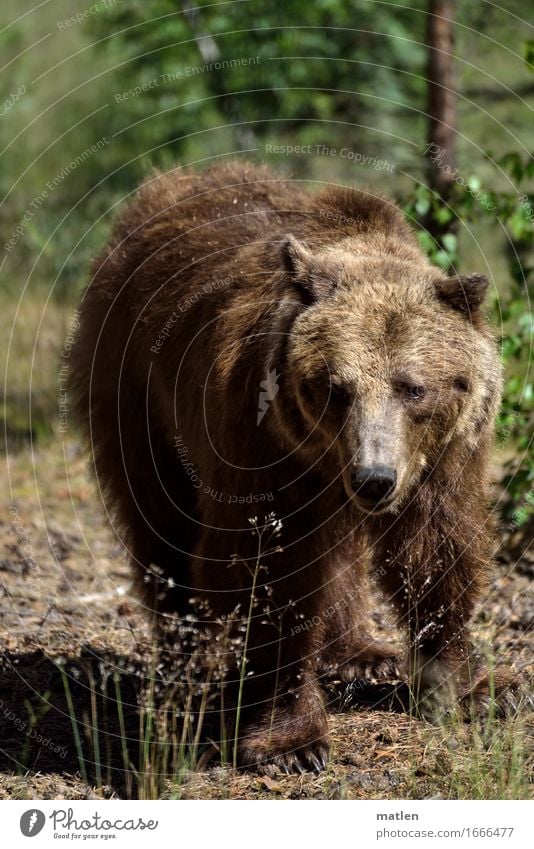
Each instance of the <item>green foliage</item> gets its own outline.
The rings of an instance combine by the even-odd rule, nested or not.
[[[442,227],[453,226],[457,220],[454,209],[446,204],[427,186],[420,183],[411,195],[401,199],[406,215],[411,224],[417,226],[418,238],[421,248],[427,253],[431,260],[446,271],[458,263],[458,241],[455,233],[446,231],[439,241],[427,229],[426,224],[430,221],[436,222]]]
[[[111,127],[122,135],[122,144],[151,152],[152,161],[164,167],[175,161],[197,159],[200,146],[203,158],[220,152],[223,137],[229,150],[255,150],[263,138],[299,133],[301,143],[332,141],[332,134],[340,145],[354,143],[354,127],[358,127],[360,137],[367,122],[385,129],[399,105],[422,101],[425,92],[422,78],[406,73],[415,60],[423,64],[422,18],[401,4],[394,15],[372,3],[361,3],[356,16],[353,4],[347,0],[319,0],[312,4],[298,0],[289,0],[280,7],[267,0],[217,4],[201,2],[185,13],[171,0],[158,0],[147,15],[146,4],[123,4],[113,9],[111,26],[116,32],[110,38],[110,22],[95,16],[90,25],[104,63],[113,70],[114,95],[146,86],[139,95],[120,101],[120,108],[110,113]]]
[[[365,2],[356,11],[351,0],[290,0],[279,6],[269,1],[177,4],[172,0],[110,4],[68,26],[64,22],[76,10],[65,0],[40,8],[39,15],[21,15],[17,0],[5,0],[0,14],[8,72],[0,76],[0,104],[9,103],[9,114],[0,118],[0,149],[5,148],[0,181],[2,231],[7,242],[24,222],[4,269],[14,289],[23,277],[33,286],[43,283],[58,299],[75,301],[86,277],[88,261],[105,239],[116,207],[155,166],[164,169],[186,162],[203,163],[216,156],[247,151],[262,154],[264,140],[354,145],[380,155],[379,145],[386,149],[400,107],[420,108],[424,97],[424,80],[409,70],[424,63],[422,2],[397,4],[393,15],[387,7]],[[23,48],[44,38],[45,49],[28,52]],[[423,120],[416,117],[411,133],[422,132]],[[91,145],[101,144],[97,154],[84,154]],[[26,92],[12,102],[22,83]]]
[[[531,299],[534,293],[534,194],[522,190],[523,185],[533,173],[533,159],[525,161],[514,155],[501,160],[500,164],[511,169],[520,194],[514,198],[495,194],[496,211],[510,234],[508,257],[513,282],[509,296],[501,307],[500,316],[504,331],[501,338],[503,358],[507,368],[503,400],[499,424],[502,440],[513,439],[515,448],[514,457],[507,462],[503,483],[510,497],[504,508],[504,516],[518,525],[524,524],[534,513],[534,374],[532,366],[532,347],[534,319],[531,309]]]

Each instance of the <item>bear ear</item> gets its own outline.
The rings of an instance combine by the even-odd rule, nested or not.
[[[298,294],[304,304],[310,305],[327,296],[331,293],[335,285],[334,280],[321,269],[321,265],[308,248],[299,241],[292,235],[288,235],[282,242],[280,248],[280,258],[283,269],[291,279]]]
[[[288,235],[282,242],[280,248],[280,255],[283,267],[289,273],[293,275],[299,275],[304,274],[310,269],[312,262],[312,255],[308,249],[292,235]]]
[[[456,276],[440,279],[436,285],[436,291],[439,299],[446,303],[454,309],[469,316],[477,312],[480,308],[484,300],[489,285],[486,277],[478,273],[465,276]]]

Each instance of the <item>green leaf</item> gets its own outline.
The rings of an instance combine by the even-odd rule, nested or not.
[[[534,70],[534,40],[527,40],[523,46],[523,55],[526,63],[530,70]]]
[[[450,222],[453,218],[453,211],[448,207],[442,204],[435,212],[434,216],[436,220],[439,224],[446,224]]]
[[[457,248],[457,238],[454,234],[450,233],[446,233],[442,238],[442,243],[444,247],[448,252],[452,254],[456,252]]]
[[[526,167],[523,163],[520,155],[516,152],[509,152],[502,157],[497,163],[500,165],[518,181],[522,179],[525,173]]]
[[[467,186],[474,191],[478,191],[480,189],[481,185],[481,181],[476,175],[472,175],[468,178],[467,182]]]
[[[426,215],[430,209],[430,202],[428,198],[421,198],[416,201],[415,206],[417,213],[421,216]]]
[[[426,253],[430,255],[435,248],[435,243],[430,234],[423,230],[418,232],[418,240],[421,247]]]
[[[434,261],[444,269],[448,269],[451,265],[451,257],[446,251],[442,250],[437,250],[434,256]]]

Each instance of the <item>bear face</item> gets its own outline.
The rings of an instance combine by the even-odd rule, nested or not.
[[[287,388],[274,403],[280,420],[290,403],[300,414],[292,431],[299,447],[304,444],[320,466],[323,458],[329,465],[334,452],[346,495],[364,512],[397,511],[423,474],[439,466],[451,441],[460,439],[467,450],[474,451],[484,435],[485,425],[490,426],[500,390],[500,366],[493,340],[479,312],[488,283],[480,276],[449,278],[432,266],[391,257],[386,263],[384,257],[324,250],[314,253],[291,237],[282,246],[283,265],[294,286],[294,294],[303,304],[291,327],[287,347]]]

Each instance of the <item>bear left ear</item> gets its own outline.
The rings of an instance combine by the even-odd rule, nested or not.
[[[448,278],[443,278],[438,281],[436,285],[436,291],[439,298],[454,309],[469,315],[477,312],[480,308],[483,302],[489,285],[486,277],[479,274],[473,274],[465,276],[455,276]]]
[[[280,255],[284,268],[288,273],[299,276],[306,273],[312,263],[312,255],[308,249],[292,235],[288,235],[282,242],[280,248]]]
[[[304,304],[310,305],[327,296],[331,293],[335,286],[334,280],[322,269],[321,265],[308,248],[299,241],[292,235],[288,235],[282,242],[280,248],[280,257],[283,268],[290,277],[299,296]]]

